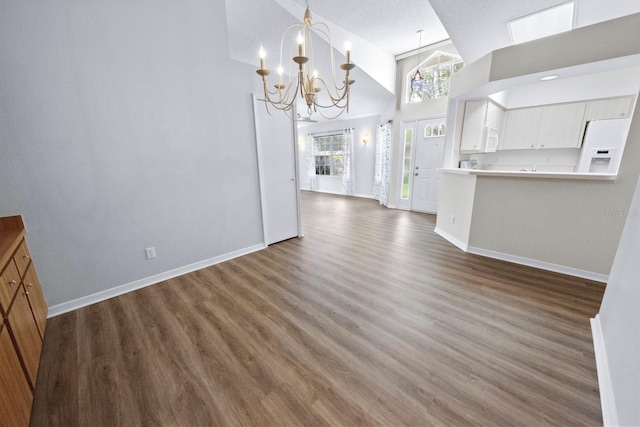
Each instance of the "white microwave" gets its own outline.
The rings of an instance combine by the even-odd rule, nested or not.
[[[484,138],[484,152],[495,152],[497,149],[499,140],[498,135],[499,137],[499,129],[495,127],[487,125],[484,129],[483,140]]]

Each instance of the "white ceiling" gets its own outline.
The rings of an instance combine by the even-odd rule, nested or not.
[[[491,51],[511,45],[506,23],[511,20],[567,2],[567,0],[430,0],[431,4],[450,36],[454,44],[464,60],[468,63],[473,62]],[[575,27],[581,27],[640,12],[640,0],[575,0]]]

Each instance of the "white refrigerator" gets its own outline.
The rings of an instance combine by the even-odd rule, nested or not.
[[[613,119],[611,120],[597,120],[589,122],[586,129],[579,160],[576,168],[576,172],[581,173],[608,173],[613,174],[617,173],[630,126],[631,119]]]

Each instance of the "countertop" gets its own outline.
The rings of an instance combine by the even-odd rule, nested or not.
[[[445,173],[493,177],[522,178],[557,179],[588,180],[615,181],[617,178],[617,174],[587,173],[561,172],[505,171],[494,170],[472,169],[446,168],[438,169]]]

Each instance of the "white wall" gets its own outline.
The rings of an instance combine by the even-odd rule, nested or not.
[[[308,134],[332,131],[340,131],[346,128],[354,128],[354,162],[355,184],[355,195],[361,197],[373,197],[373,192],[375,168],[375,141],[377,128],[383,121],[382,115],[377,115],[357,119],[345,120],[314,124],[298,127],[299,144],[300,178],[301,189],[308,190],[306,168],[307,160],[306,149],[309,139]],[[342,177],[316,176],[317,191],[342,194]],[[366,135],[368,140],[366,144],[362,142]]]
[[[640,252],[640,181],[639,179],[632,203],[628,210],[620,211],[619,216],[627,219],[615,257],[598,316],[606,353],[607,366],[619,425],[629,426],[640,425]],[[602,382],[600,382],[601,393],[604,393]],[[598,367],[600,371],[601,365],[599,360]]]
[[[228,60],[224,3],[207,1],[144,0],[132,2],[98,0],[86,2],[21,0],[0,2],[0,216],[22,214],[28,230],[27,237],[49,306],[56,305],[190,264],[260,244],[262,236],[256,154],[250,93],[255,75],[253,68]],[[158,258],[146,261],[143,248],[155,245]]]

